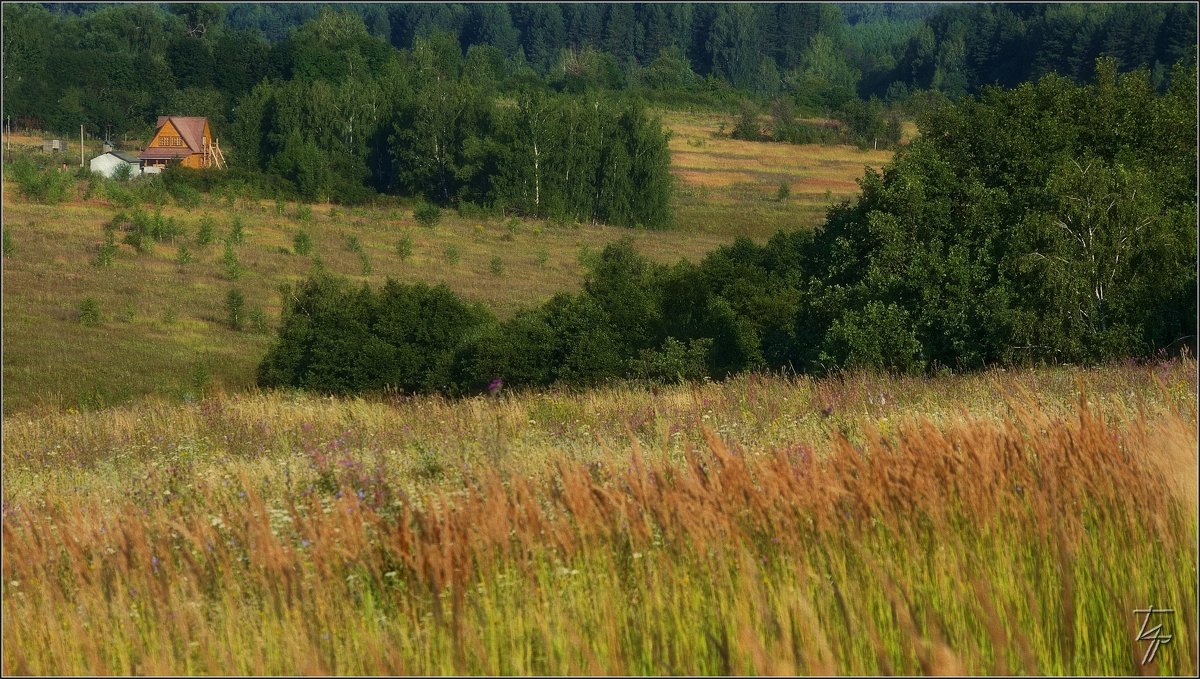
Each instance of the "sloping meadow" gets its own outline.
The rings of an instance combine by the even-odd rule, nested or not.
[[[595,674],[883,673],[1188,674],[1196,672],[1196,363],[1185,361],[1084,370],[1063,368],[926,379],[851,374],[828,379],[746,376],[722,383],[654,389],[625,385],[584,392],[530,393],[450,401],[438,398],[334,400],[280,393],[210,397],[198,403],[6,420],[4,445],[3,668],[6,673],[362,673]],[[1146,667],[1137,608],[1174,610],[1157,620],[1172,637]]]

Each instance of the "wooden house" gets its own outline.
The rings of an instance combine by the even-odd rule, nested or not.
[[[213,136],[206,117],[159,116],[154,135],[139,156],[144,170],[151,173],[160,171],[169,163],[177,162],[185,167],[196,168],[206,168],[211,167],[224,168],[225,162],[216,140]]]

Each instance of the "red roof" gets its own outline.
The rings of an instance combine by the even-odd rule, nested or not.
[[[202,117],[168,116],[160,116],[157,121],[156,132],[169,120],[179,133],[187,146],[191,148],[193,153],[203,153],[202,141],[206,118]]]

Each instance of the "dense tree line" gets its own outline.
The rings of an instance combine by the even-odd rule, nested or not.
[[[574,92],[590,89],[631,90],[662,101],[703,103],[735,107],[747,96],[763,102],[784,96],[805,112],[838,112],[849,99],[877,97],[894,104],[928,88],[956,97],[994,83],[1010,87],[1052,72],[1086,82],[1097,56],[1113,56],[1121,70],[1149,67],[1154,85],[1162,88],[1170,65],[1193,55],[1197,39],[1193,4],[1000,4],[630,3],[504,3],[346,3],[336,7],[358,17],[376,62],[389,50],[415,51],[420,41],[448,35],[462,56],[476,51],[475,63],[501,92],[535,85]],[[207,115],[220,124],[233,121],[240,99],[264,78],[281,81],[331,75],[345,66],[310,44],[315,32],[304,28],[327,10],[320,3],[130,4],[45,3],[4,8],[4,115],[38,121],[52,130],[76,129],[82,123],[99,132],[141,134],[165,109]]]
[[[1188,3],[1038,4],[1010,4],[988,3],[948,6],[926,20],[897,55],[895,67],[866,75],[861,90],[866,93],[897,95],[915,89],[935,89],[954,97],[979,91],[984,85],[997,84],[1009,88],[1052,72],[1081,82],[1092,79],[1097,57],[1112,57],[1120,70],[1148,67],[1154,87],[1164,88],[1171,65],[1186,59],[1194,60],[1197,42],[1196,5]]]
[[[518,89],[504,98],[497,97],[493,50],[475,47],[463,56],[448,34],[418,39],[413,51],[399,55],[371,36],[361,22],[346,14],[325,13],[291,36],[299,47],[282,66],[292,78],[260,83],[243,99],[232,132],[232,162],[241,167],[277,175],[292,183],[305,200],[332,199],[349,203],[366,190],[422,196],[440,204],[472,203],[523,215],[656,228],[669,223],[670,176],[667,137],[658,121],[634,101],[593,94],[557,93],[533,86]]]
[[[586,277],[583,288],[499,321],[483,308],[464,304],[446,289],[390,283],[378,292],[323,277],[310,279],[288,298],[279,339],[258,371],[260,384],[342,392],[391,387],[411,391],[480,392],[499,378],[511,386],[588,385],[616,378],[687,379],[761,368],[816,372],[856,365],[908,372],[1047,362],[1090,362],[1196,345],[1196,65],[1175,67],[1165,93],[1156,93],[1148,68],[1121,75],[1114,60],[1101,60],[1094,83],[1082,87],[1053,74],[1014,89],[986,88],[981,96],[930,112],[917,139],[880,173],[868,172],[860,199],[831,209],[826,225],[815,232],[780,233],[761,246],[744,239],[715,251],[697,264],[657,265],[638,255],[628,241],[608,246]]]

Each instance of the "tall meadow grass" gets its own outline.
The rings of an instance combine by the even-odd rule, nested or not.
[[[137,408],[7,419],[4,432],[3,671],[9,673],[807,674],[811,673],[1192,674],[1197,670],[1196,363],[1181,361],[1160,365],[1011,372],[930,380],[854,374],[827,380],[750,376],[725,382],[649,390],[626,385],[582,393],[517,394],[452,402],[434,398],[336,400],[286,393],[213,397],[192,405],[146,404]],[[1174,608],[1166,624],[1175,638],[1144,668],[1134,608]]]

